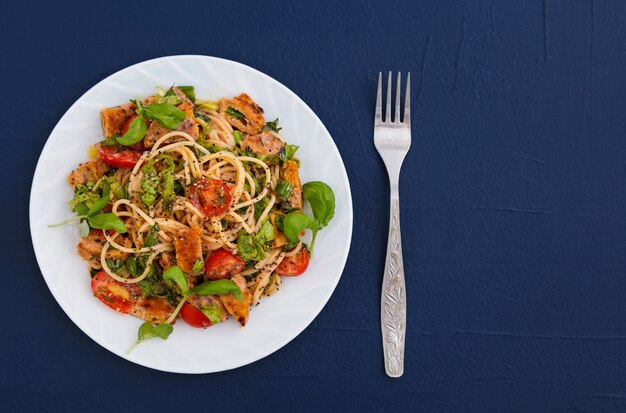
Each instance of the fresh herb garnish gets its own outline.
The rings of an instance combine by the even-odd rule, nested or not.
[[[243,113],[229,106],[226,110],[225,112],[229,115],[234,117],[238,119],[243,119],[244,117]]]
[[[260,261],[265,258],[265,251],[262,245],[256,242],[253,235],[249,234],[244,230],[240,230],[238,237],[237,244],[239,251],[239,253],[244,260],[249,261]]]
[[[144,119],[140,116],[139,116],[132,120],[126,133],[120,137],[117,138],[117,142],[122,145],[127,146],[133,145],[137,143],[143,139],[147,130],[147,125]]]
[[[87,220],[88,225],[92,228],[107,230],[112,229],[120,233],[126,233],[127,229],[123,221],[116,215],[112,213],[107,213],[97,214],[109,203],[110,190],[107,181],[101,181],[104,189],[101,197],[94,201],[90,197],[91,206],[87,205],[86,200],[74,205],[73,210],[80,215],[69,219],[61,223],[48,225],[51,228],[61,226],[71,223],[79,225],[79,233],[83,236],[88,236],[89,232],[82,221]]]
[[[160,224],[156,223],[154,225],[149,227],[150,229],[143,244],[143,247],[150,247],[156,244],[158,240],[158,233],[160,229],[159,225]]]
[[[310,249],[312,252],[318,231],[325,227],[334,216],[335,200],[334,194],[331,188],[326,184],[319,181],[306,183],[303,187],[303,198],[310,203],[314,217],[305,214],[297,211],[291,212],[285,216],[281,224],[285,235],[291,243],[296,243],[299,239],[300,232],[306,228],[312,230],[313,234]]]
[[[283,128],[278,127],[279,118],[278,120],[278,118],[273,121],[267,122],[262,128],[262,130],[273,131],[277,133]]]
[[[158,324],[154,325],[148,322],[144,322],[140,327],[138,333],[138,338],[136,342],[132,345],[128,352],[129,353],[139,344],[149,339],[156,338],[160,338],[165,341],[173,331],[173,326],[168,323]]]
[[[259,261],[265,258],[266,255],[265,250],[265,244],[273,240],[275,236],[273,227],[267,218],[265,219],[261,225],[256,235],[248,234],[244,229],[239,232],[237,244],[239,249],[239,253],[245,261]]]
[[[107,267],[108,265],[109,269],[115,273],[118,273],[121,269],[125,268],[125,262],[118,258],[114,259],[106,259]]]
[[[124,223],[118,216],[113,213],[105,213],[86,217],[89,224],[92,228],[107,230],[112,229],[121,234],[126,233],[127,229]]]
[[[159,194],[160,194],[165,203],[166,210],[170,211],[175,197],[175,187],[173,174],[175,170],[176,166],[171,156],[162,154],[142,167],[143,176],[141,182],[141,188],[143,193],[140,197],[143,203],[148,207],[152,206]],[[164,161],[166,167],[159,173],[154,165],[160,161]]]
[[[118,140],[118,139],[122,136],[118,134],[114,134],[99,143],[103,147],[108,147],[117,146],[119,145]]]
[[[172,283],[176,283],[180,288],[182,293],[185,294],[189,291],[188,283],[184,273],[178,265],[174,265],[163,272],[163,279]]]
[[[285,151],[285,157],[288,161],[289,160],[293,159],[294,156],[299,147],[299,146],[291,144],[288,144],[284,147]]]
[[[220,279],[218,280],[210,280],[203,283],[191,289],[189,293],[194,293],[205,296],[208,295],[213,295],[232,294],[237,300],[242,301],[242,292],[238,286],[232,281],[227,279]]]
[[[164,340],[167,339],[173,330],[171,323],[175,320],[183,305],[191,294],[206,295],[214,295],[231,294],[240,301],[243,301],[242,291],[233,281],[225,279],[207,281],[193,288],[189,289],[186,278],[178,266],[174,266],[163,272],[163,278],[173,280],[180,286],[183,291],[182,297],[175,309],[164,323],[154,325],[148,322],[142,324],[139,329],[138,335],[138,339],[127,352],[129,353],[140,343],[148,339],[158,337]]]
[[[190,100],[193,103],[195,103],[196,98],[194,86],[178,86],[178,89],[182,91]]]
[[[275,189],[276,194],[283,200],[288,199],[291,194],[293,190],[293,185],[288,182],[287,182],[283,180],[279,181]]]
[[[157,121],[159,125],[167,129],[173,130],[179,127],[181,122],[186,118],[186,112],[179,109],[173,104],[156,102],[149,105],[145,105],[137,100],[130,100],[137,106],[136,113],[145,119]]]
[[[207,306],[197,307],[201,312],[207,316],[212,324],[216,324],[221,322],[222,321],[221,316],[222,313],[220,309],[217,305],[211,305]]]
[[[314,181],[303,184],[303,198],[309,202],[314,216],[319,223],[320,229],[326,226],[333,217],[334,216],[335,202],[335,197],[331,188],[323,182],[319,181]]]

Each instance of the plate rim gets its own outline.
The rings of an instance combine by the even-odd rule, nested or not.
[[[287,345],[302,333],[324,309],[334,292],[345,270],[348,257],[350,253],[353,231],[353,204],[349,177],[341,154],[332,136],[322,121],[306,102],[288,87],[272,77],[246,64],[232,60],[213,56],[193,54],[176,54],[163,56],[141,61],[120,69],[100,80],[86,91],[74,101],[59,119],[49,134],[40,152],[32,177],[29,195],[29,232],[38,267],[49,291],[65,314],[82,333],[109,352],[127,361],[140,366],[159,371],[181,374],[208,374],[231,370],[251,364],[273,354]],[[346,206],[348,225],[348,233],[346,249],[341,262],[338,267],[339,275],[332,283],[331,287],[321,301],[318,308],[311,312],[311,315],[282,342],[276,348],[271,348],[264,354],[239,360],[230,367],[206,371],[191,371],[176,369],[163,368],[147,364],[125,357],[125,353],[115,351],[103,343],[101,338],[90,335],[82,328],[82,324],[75,319],[54,292],[50,285],[50,280],[45,275],[39,258],[41,246],[37,243],[33,228],[33,196],[35,189],[35,183],[39,181],[41,160],[48,147],[51,138],[68,115],[80,101],[87,97],[105,81],[113,80],[124,73],[140,66],[163,61],[180,59],[198,59],[230,65],[238,66],[259,76],[280,88],[302,105],[329,138],[331,147],[340,160],[340,167],[343,171],[342,179],[344,183],[348,202]]]

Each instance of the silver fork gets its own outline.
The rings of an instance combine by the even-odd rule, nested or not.
[[[374,144],[386,166],[390,182],[390,219],[387,249],[381,299],[381,326],[386,373],[391,377],[400,377],[404,370],[404,348],[406,328],[406,294],[401,241],[399,207],[399,175],[402,163],[410,147],[411,142],[410,119],[410,72],[407,76],[403,121],[400,121],[400,98],[401,76],[398,72],[395,105],[395,118],[391,120],[392,75],[390,71],[388,77],[385,120],[382,119],[382,74],[379,72],[374,130]]]

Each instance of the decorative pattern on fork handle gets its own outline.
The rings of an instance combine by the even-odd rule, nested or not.
[[[383,330],[383,346],[385,354],[385,367],[388,375],[392,377],[398,377],[403,374],[404,358],[404,345],[406,330],[406,297],[399,218],[399,198],[394,198],[392,202],[388,244],[388,252],[385,264],[385,272],[382,295],[383,312],[381,314],[381,323]]]

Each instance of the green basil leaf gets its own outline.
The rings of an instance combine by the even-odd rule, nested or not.
[[[83,236],[83,238],[88,236],[90,232],[90,228],[89,225],[86,220],[81,220],[79,226],[79,233],[82,238]]]
[[[89,208],[85,202],[82,202],[76,205],[75,204],[74,210],[78,215],[82,216],[86,216],[89,210]]]
[[[156,102],[144,107],[142,112],[147,118],[155,120],[164,128],[172,130],[178,128],[180,124],[186,117],[186,112],[179,109],[175,106],[167,103],[162,103]]]
[[[244,117],[244,115],[239,111],[229,106],[226,110],[226,113],[238,119],[243,119]]]
[[[201,295],[219,295],[232,293],[234,297],[241,301],[242,299],[242,293],[240,289],[233,281],[226,279],[220,279],[218,280],[210,280],[203,283],[191,289],[191,292]]]
[[[168,323],[154,325],[148,322],[144,322],[140,327],[138,331],[138,339],[128,351],[128,354],[136,346],[144,341],[154,338],[160,338],[165,341],[173,331],[172,325]]]
[[[91,216],[96,214],[102,210],[109,202],[110,191],[109,184],[103,181],[103,193],[102,197],[97,200],[88,211],[86,215]]]
[[[153,338],[160,338],[164,340],[167,339],[173,330],[172,324],[161,324],[153,325],[148,322],[144,322],[140,327],[138,333],[138,340],[142,341]]]
[[[176,283],[180,288],[182,293],[185,294],[189,291],[188,283],[184,273],[178,265],[174,265],[163,272],[163,279],[171,281]]]
[[[156,244],[158,240],[158,233],[160,229],[159,225],[160,224],[156,223],[152,226],[151,226],[149,231],[143,244],[143,247],[148,247],[152,246]]]
[[[125,268],[134,276],[141,275],[138,271],[138,267],[137,260],[133,255],[129,255],[126,259],[124,263]]]
[[[270,221],[266,218],[261,225],[258,231],[254,237],[254,241],[262,246],[263,245],[273,240],[275,235],[274,233],[274,229]]]
[[[265,258],[266,254],[262,246],[257,243],[253,235],[247,233],[244,229],[239,232],[237,243],[240,256],[246,261],[259,261]]]
[[[100,142],[100,145],[103,147],[107,147],[118,146],[119,144],[117,140],[119,137],[120,139],[120,135],[116,134],[114,135],[112,135],[106,139]]]
[[[130,124],[127,132],[121,137],[117,138],[117,142],[122,145],[128,146],[133,145],[141,141],[144,137],[147,130],[147,125],[144,119],[140,116],[139,116],[132,120]]]
[[[97,193],[93,192],[90,188],[84,185],[77,185],[74,197],[68,203],[72,211],[76,212],[80,215],[86,215],[90,208],[100,197]]]
[[[216,324],[221,322],[221,313],[222,315],[220,308],[216,305],[209,305],[211,306],[196,307],[204,314],[205,314],[212,324]]]
[[[116,215],[112,213],[104,213],[99,215],[89,216],[87,218],[89,225],[93,228],[101,229],[105,230],[112,229],[119,233],[126,233],[127,229],[123,221]]]
[[[285,149],[285,153],[286,159],[290,160],[293,159],[294,156],[299,147],[299,146],[291,144],[287,144],[284,149]]]
[[[309,202],[314,216],[319,224],[319,229],[325,227],[334,216],[335,204],[335,198],[334,193],[328,185],[319,181],[314,181],[303,184],[303,198]]]
[[[196,98],[194,86],[178,86],[178,89],[182,91],[190,100],[193,103],[195,103]]]
[[[110,187],[111,192],[112,192],[116,199],[121,199],[126,197],[126,192],[122,184],[113,176],[104,176],[102,179],[106,180]]]
[[[295,211],[290,213],[285,216],[282,223],[285,235],[291,242],[298,242],[300,232],[307,228],[313,231],[317,231],[319,227],[318,221],[314,218],[300,212]]]
[[[273,121],[267,122],[262,128],[262,130],[266,130],[273,131],[277,133],[283,128],[278,127],[278,123],[279,119],[278,118]]]

